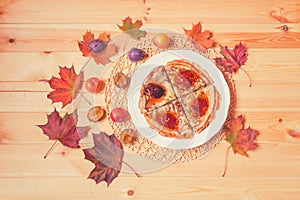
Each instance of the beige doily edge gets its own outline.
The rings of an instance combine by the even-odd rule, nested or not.
[[[188,161],[205,157],[222,139],[224,135],[224,129],[234,116],[236,104],[236,99],[235,84],[230,73],[226,73],[222,68],[219,68],[222,72],[230,90],[230,105],[227,117],[222,129],[217,133],[207,142],[197,147],[186,149],[178,150],[161,147],[139,134],[137,140],[132,144],[123,144],[125,151],[140,155],[145,158],[167,164],[174,163],[183,163]],[[138,66],[144,62],[150,57],[165,50],[155,48],[152,44],[152,41],[148,39],[137,44],[137,46],[145,51],[148,56],[141,61],[135,63],[128,60],[127,55],[123,55],[115,62],[111,64],[112,70],[106,84],[105,96],[105,100],[107,107],[107,111],[110,112],[115,107],[123,107],[127,110],[127,95],[128,87],[124,89],[117,88],[114,83],[113,77],[117,72],[121,72],[127,75],[130,80]],[[183,35],[173,33],[171,37],[173,41],[173,45],[171,49],[188,49],[196,51],[209,58],[212,60],[217,54],[212,48],[205,52],[196,50],[192,42],[187,40]],[[137,131],[131,119],[123,123],[115,123],[110,120],[108,120],[117,137],[120,139],[120,134],[122,130],[129,128],[133,129]]]

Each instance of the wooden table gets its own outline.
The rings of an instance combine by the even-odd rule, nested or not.
[[[0,198],[4,200],[23,199],[188,199],[300,199],[300,139],[287,135],[287,129],[294,129],[300,131],[300,62],[300,2],[296,0],[283,1],[275,0],[258,1],[254,0],[191,0],[187,1],[179,0],[160,1],[156,0],[113,0],[109,1],[99,0],[76,1],[56,0],[41,1],[35,0],[0,0],[0,7],[0,142]],[[58,65],[75,66],[77,71],[85,59],[78,50],[77,41],[87,29],[97,34],[105,30],[114,34],[119,32],[117,26],[126,16],[145,20],[145,27],[156,27],[172,29],[183,33],[182,27],[190,28],[192,23],[203,22],[204,28],[213,31],[215,39],[220,43],[232,47],[242,40],[249,50],[249,60],[244,68],[253,78],[253,86],[249,89],[246,75],[240,72],[233,76],[236,81],[238,102],[236,113],[245,115],[249,125],[260,132],[258,139],[259,148],[251,153],[249,158],[231,154],[229,158],[229,168],[226,177],[220,177],[223,171],[225,151],[228,145],[224,140],[204,159],[191,161],[185,164],[175,164],[156,172],[143,174],[140,180],[130,173],[123,173],[107,188],[104,183],[96,185],[93,181],[85,179],[93,167],[92,163],[83,159],[84,155],[80,149],[74,150],[58,145],[47,159],[43,160],[43,154],[52,144],[36,125],[46,123],[46,114],[54,110],[50,100],[45,97],[50,90],[47,83],[39,82],[40,79],[48,79],[58,74]],[[128,189],[134,191],[133,197],[127,194]],[[287,25],[288,31],[281,30],[283,25]],[[281,12],[281,19],[273,15]]]

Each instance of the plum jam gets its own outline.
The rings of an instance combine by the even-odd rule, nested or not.
[[[165,89],[161,85],[154,83],[150,83],[146,85],[144,89],[145,93],[146,94],[152,97],[157,99],[161,97],[165,94]]]

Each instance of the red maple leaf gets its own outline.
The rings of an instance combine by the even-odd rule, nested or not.
[[[74,98],[76,98],[83,84],[83,80],[84,76],[82,71],[78,74],[77,75],[74,69],[74,65],[70,68],[64,67],[59,67],[60,69],[60,73],[59,71],[60,78],[54,77],[51,78],[48,82],[50,86],[50,87],[55,90],[51,92],[46,96],[53,101],[52,102],[52,103],[57,102],[62,102],[62,108],[71,103]]]
[[[192,29],[191,30],[187,30],[183,28],[185,32],[186,37],[187,36],[194,41],[196,41],[202,48],[207,49],[213,47],[214,43],[214,42],[212,39],[212,32],[206,30],[202,32],[202,26],[200,22],[196,23],[198,24],[193,25]]]
[[[122,144],[116,137],[115,135],[108,135],[103,132],[98,133],[100,134],[93,134],[94,147],[86,149],[83,149],[85,155],[85,159],[89,160],[95,164],[95,168],[89,174],[88,178],[93,179],[97,184],[104,180],[107,184],[108,187],[114,179],[119,175],[122,165],[123,157],[124,153]]]
[[[233,119],[232,121],[226,129],[225,134],[225,140],[230,144],[232,148],[234,153],[237,153],[244,156],[248,156],[247,151],[252,150],[253,150],[257,147],[257,143],[255,143],[256,136],[259,135],[257,131],[252,129],[249,127],[245,129],[244,128],[245,119],[244,119],[242,115],[237,116],[239,117]]]
[[[100,63],[104,65],[109,63],[111,62],[110,57],[111,57],[117,54],[117,47],[113,44],[111,42],[110,35],[105,32],[99,34],[98,38],[95,39],[94,34],[89,31],[87,31],[83,36],[83,41],[78,41],[78,45],[81,52],[84,57],[92,56],[95,61],[98,65]]]
[[[51,114],[47,116],[48,122],[44,125],[38,125],[43,131],[44,134],[48,136],[50,140],[57,140],[61,142],[62,144],[71,148],[79,148],[79,140],[87,135],[90,129],[90,128],[86,126],[84,127],[77,127],[76,125],[78,120],[78,116],[76,111],[70,114],[66,114],[63,118],[59,115],[58,111],[54,110]]]
[[[216,63],[224,67],[225,71],[230,73],[237,72],[238,69],[243,65],[244,65],[247,60],[247,58],[248,56],[246,47],[240,42],[239,44],[235,45],[234,49],[232,50],[228,49],[228,47],[226,46],[219,46],[221,47],[220,52],[222,54],[223,58],[217,58],[215,59]]]
[[[143,24],[141,20],[137,20],[133,23],[131,18],[129,16],[122,20],[122,25],[117,25],[121,31],[128,33],[131,37],[137,40],[138,40],[146,35],[146,32],[139,29],[141,28]]]

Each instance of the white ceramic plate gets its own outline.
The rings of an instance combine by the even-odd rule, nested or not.
[[[217,133],[220,131],[226,119],[230,102],[230,92],[226,81],[222,73],[215,65],[212,61],[198,53],[188,50],[169,50],[156,55],[148,59],[146,62],[139,66],[132,78],[128,92],[128,109],[134,124],[142,135],[162,147],[167,147],[173,149],[184,149],[196,147],[206,142]],[[145,78],[150,73],[152,69],[160,65],[166,65],[166,63],[176,59],[185,59],[198,64],[210,75],[220,96],[220,104],[219,108],[216,112],[215,116],[207,128],[203,130],[200,134],[195,134],[193,138],[189,139],[176,139],[161,136],[158,132],[150,128],[139,108],[140,89]]]

